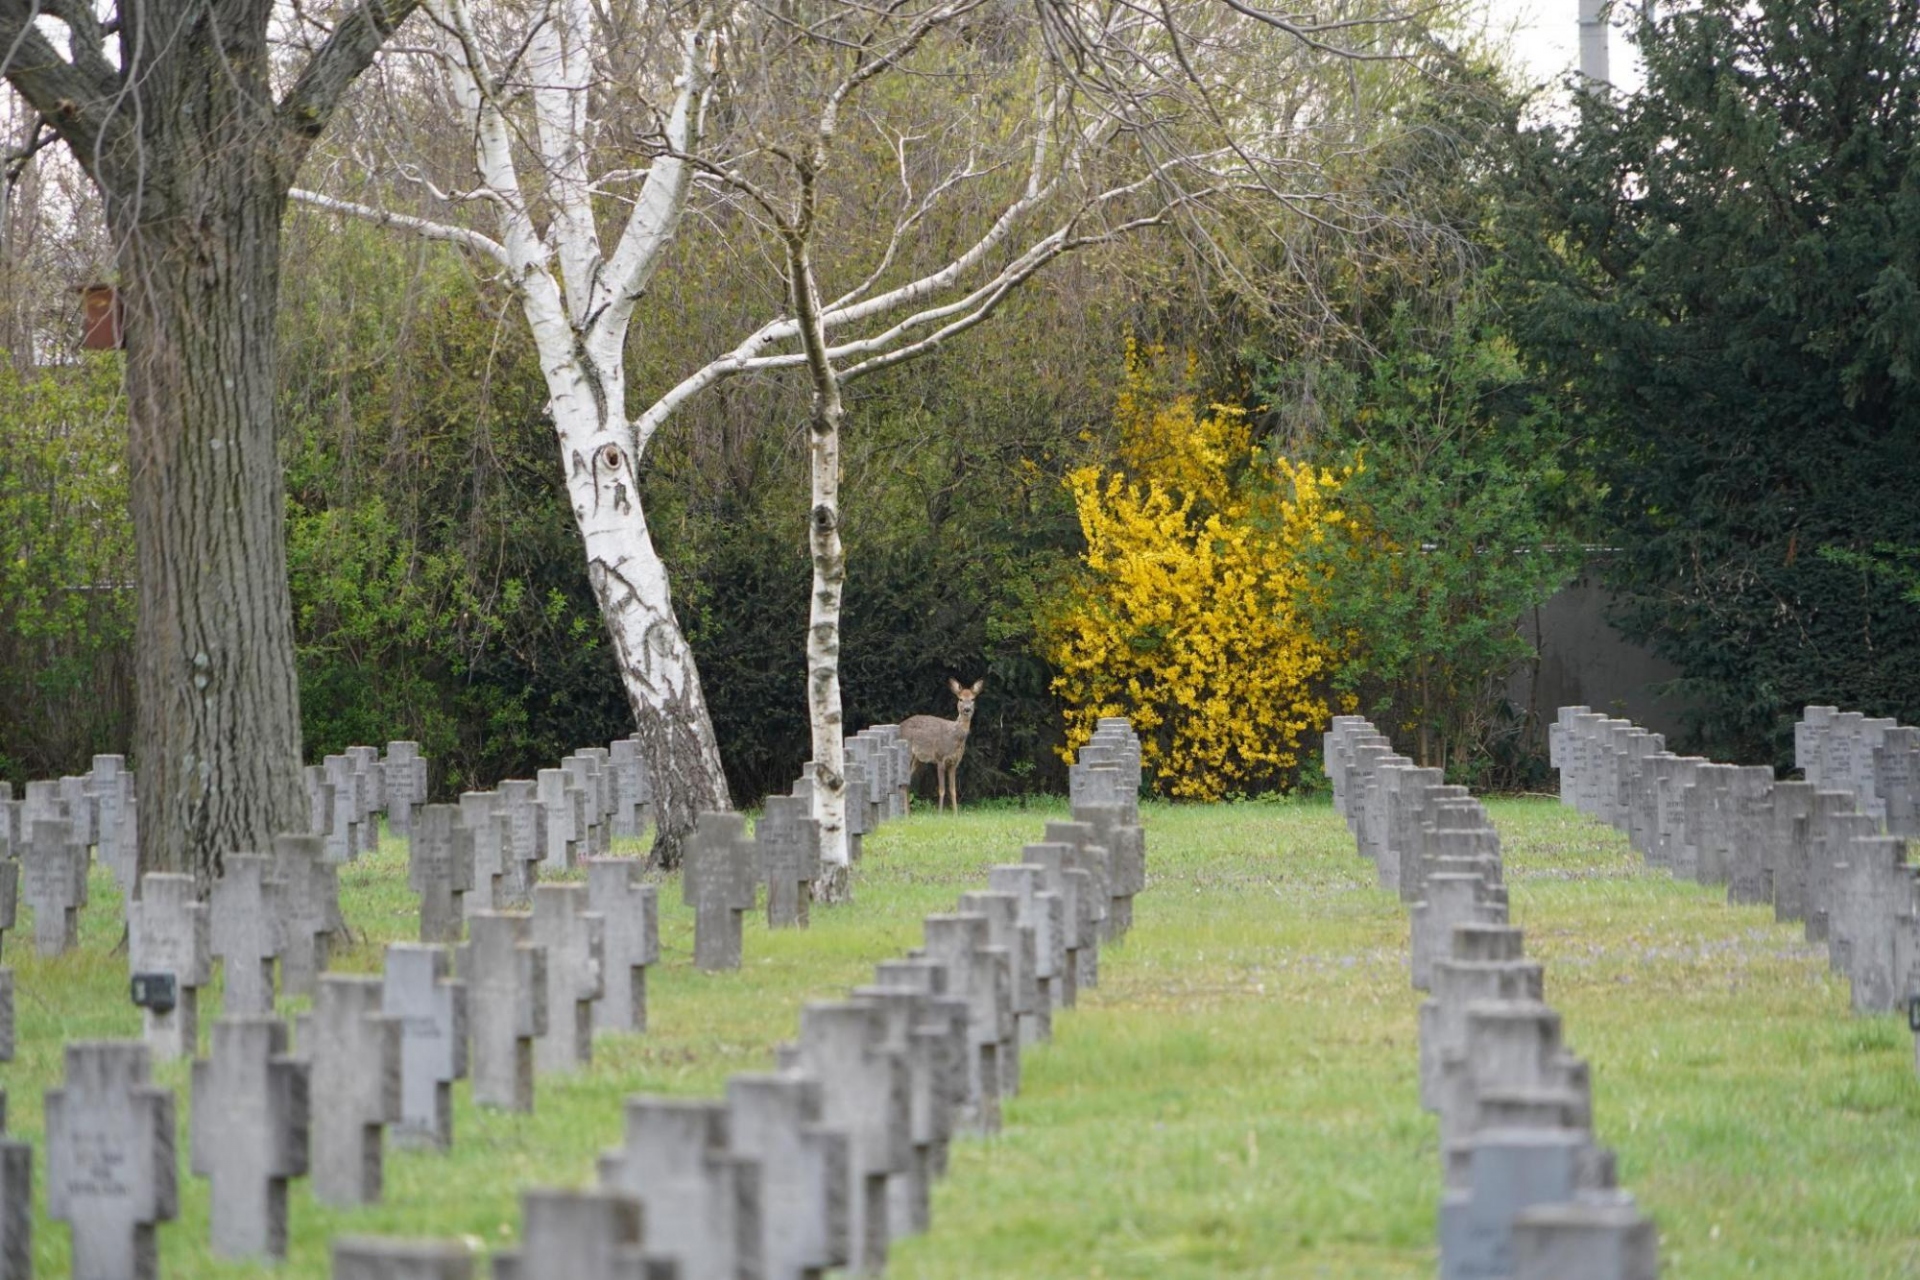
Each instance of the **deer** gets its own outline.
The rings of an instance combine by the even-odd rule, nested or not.
[[[952,797],[954,813],[958,813],[957,768],[964,754],[976,700],[985,683],[985,677],[965,687],[951,677],[948,682],[958,702],[957,717],[952,721],[929,715],[918,715],[907,718],[899,725],[899,735],[911,748],[911,763],[908,780],[909,810],[913,775],[921,764],[930,762],[935,765],[939,791],[936,808],[944,808],[948,795]]]

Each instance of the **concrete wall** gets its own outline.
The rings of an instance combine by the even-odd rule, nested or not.
[[[1594,575],[1584,574],[1526,618],[1523,628],[1539,654],[1538,661],[1518,669],[1509,680],[1508,697],[1521,711],[1528,711],[1541,736],[1561,705],[1586,705],[1600,712],[1629,719],[1643,727],[1675,738],[1684,725],[1685,700],[1656,693],[1654,688],[1679,676],[1678,668],[1622,636],[1605,618],[1611,597]]]

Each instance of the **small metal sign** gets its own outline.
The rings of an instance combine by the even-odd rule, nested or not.
[[[178,998],[176,976],[172,973],[134,973],[131,979],[131,998],[135,1006],[148,1009],[158,1014],[170,1013],[176,1006]]]

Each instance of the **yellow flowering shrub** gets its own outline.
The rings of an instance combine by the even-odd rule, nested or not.
[[[1285,782],[1297,764],[1302,738],[1324,726],[1330,714],[1325,689],[1336,653],[1313,636],[1292,605],[1305,584],[1299,552],[1345,520],[1336,500],[1346,475],[1267,456],[1253,446],[1244,411],[1226,405],[1201,406],[1191,392],[1169,396],[1156,385],[1148,357],[1128,342],[1126,386],[1116,402],[1119,468],[1082,467],[1067,476],[1086,543],[1083,563],[1043,620],[1043,640],[1057,673],[1052,690],[1066,703],[1067,752],[1079,749],[1101,716],[1128,715],[1142,738],[1144,763],[1165,795],[1204,801]]]

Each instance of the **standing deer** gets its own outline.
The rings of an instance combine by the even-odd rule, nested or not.
[[[948,796],[952,795],[954,812],[958,812],[957,768],[964,754],[976,700],[985,682],[984,676],[969,687],[950,677],[950,686],[958,702],[958,716],[951,721],[928,715],[917,715],[904,720],[899,727],[899,736],[910,745],[912,760],[908,788],[910,805],[912,777],[922,763],[935,764],[939,791],[937,807],[943,807]]]

